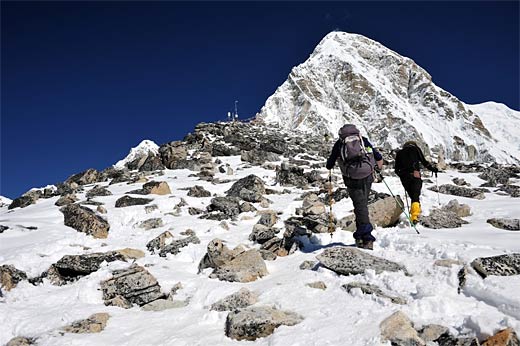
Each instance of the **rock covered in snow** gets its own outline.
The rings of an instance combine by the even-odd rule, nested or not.
[[[114,166],[114,168],[122,170],[126,167],[131,166],[131,169],[139,169],[139,168],[149,156],[153,156],[158,154],[159,145],[150,140],[142,140],[136,147],[132,148],[127,156],[123,159],[117,162]]]
[[[238,291],[216,302],[211,305],[210,310],[221,311],[233,311],[238,309],[242,309],[254,304],[258,301],[258,295],[244,287]]]
[[[225,332],[227,337],[237,340],[248,340],[252,341],[272,334],[276,328],[282,325],[293,326],[301,322],[304,318],[295,313],[280,310],[270,307],[251,307],[235,311],[228,314],[226,321]]]
[[[317,258],[323,266],[339,274],[346,275],[350,275],[363,274],[367,269],[371,269],[378,273],[385,271],[393,272],[402,270],[406,272],[406,269],[401,265],[397,263],[378,257],[369,254],[356,248],[335,246],[331,248],[325,249]]]
[[[23,337],[15,337],[8,341],[5,346],[26,346],[35,345],[37,340],[35,338]]]
[[[94,213],[91,209],[75,204],[70,204],[60,209],[64,216],[64,224],[75,229],[75,230],[91,235],[95,238],[107,238],[110,227],[108,222]]]

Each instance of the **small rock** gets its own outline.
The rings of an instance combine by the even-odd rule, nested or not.
[[[378,286],[370,284],[358,282],[351,282],[341,286],[345,289],[350,293],[354,289],[360,289],[364,294],[368,294],[377,296],[382,298],[389,299],[392,303],[401,305],[405,305],[407,303],[405,299],[397,296],[392,296],[385,293],[381,290]]]
[[[181,308],[187,306],[189,302],[183,301],[178,301],[166,299],[158,299],[142,306],[141,309],[145,311],[161,311],[169,309],[177,308]]]
[[[8,341],[6,345],[4,346],[28,346],[33,345],[36,343],[36,339],[32,338],[22,337],[15,337]]]
[[[447,205],[443,206],[442,209],[453,212],[459,217],[466,217],[471,215],[471,211],[470,207],[466,204],[459,204],[459,202],[455,199],[450,201]]]
[[[27,276],[25,272],[17,269],[11,265],[0,265],[0,286],[7,291],[9,291],[17,286],[18,283],[24,280],[27,280]]]
[[[299,269],[304,270],[311,270],[320,262],[307,260],[300,264]]]
[[[307,283],[306,286],[317,289],[326,290],[327,286],[326,285],[323,281],[315,281],[317,282]]]
[[[204,188],[204,187],[197,185],[193,186],[195,187],[191,187],[188,191],[187,196],[194,197],[200,197],[198,198],[205,197],[209,197],[211,196],[211,192],[205,189]]]
[[[218,301],[211,305],[210,310],[221,311],[232,311],[244,308],[254,304],[258,301],[258,295],[250,291],[246,288],[241,288],[239,291],[224,298]]]
[[[225,222],[227,221],[221,221],[219,224],[219,226],[225,230],[229,231],[230,229],[229,225]]]
[[[146,205],[145,208],[145,213],[148,214],[152,213],[153,211],[158,210],[158,206],[155,204],[151,205]]]
[[[422,216],[420,219],[420,223],[426,227],[434,229],[449,228],[460,228],[463,224],[467,224],[468,222],[462,219],[454,212],[443,209],[439,209],[433,208],[428,216]]]
[[[154,200],[153,199],[143,198],[136,198],[128,196],[123,196],[116,201],[115,206],[117,208],[139,205],[144,205],[149,203]]]
[[[279,310],[269,307],[249,307],[244,309],[235,311],[228,314],[226,321],[225,332],[227,337],[237,340],[248,340],[252,341],[262,337],[270,336],[276,328],[282,325],[291,326],[295,325],[301,322],[304,318],[294,313]]]
[[[171,191],[169,185],[165,182],[160,182],[152,181],[143,185],[143,190],[148,191],[147,195],[148,194],[162,195],[166,195],[171,194]]]
[[[155,238],[147,243],[146,247],[152,254],[156,252],[157,251],[161,252],[160,251],[164,249],[166,245],[170,244],[173,239],[173,235],[168,231],[165,231]]]
[[[79,200],[76,196],[75,194],[66,194],[58,199],[55,203],[56,206],[63,206],[75,203],[76,202]]]
[[[434,263],[435,266],[450,267],[453,265],[461,265],[465,264],[463,262],[459,260],[449,259],[438,259],[440,260],[436,260]]]
[[[483,342],[482,346],[520,346],[520,341],[515,331],[511,328],[507,328],[498,332],[498,333],[490,337]]]
[[[240,212],[253,212],[257,210],[250,202],[245,202],[240,205]]]
[[[142,222],[139,224],[139,228],[142,228],[146,230],[149,230],[161,227],[164,225],[162,218],[152,218]]]
[[[102,214],[106,214],[107,212],[106,208],[104,208],[104,207],[100,205],[101,206],[97,206],[96,210],[98,210],[96,211]]]
[[[189,215],[199,215],[205,212],[204,211],[204,210],[198,208],[190,207],[189,206],[188,211]]]
[[[425,341],[420,338],[417,332],[413,327],[412,323],[408,317],[401,311],[397,311],[381,322],[380,327],[382,341],[388,341],[395,346],[426,346]]]
[[[252,232],[249,236],[249,240],[254,241],[255,241],[260,244],[262,244],[275,237],[278,232],[279,231],[261,224],[255,224],[253,228]]]
[[[276,212],[272,211],[268,212],[263,212],[258,222],[258,224],[263,225],[267,227],[272,227],[277,222],[278,218],[276,214]]]
[[[438,339],[442,335],[446,333],[450,333],[448,328],[441,325],[434,324],[430,324],[425,326],[419,331],[419,333],[420,337],[426,342],[433,342]]]
[[[127,261],[142,258],[146,255],[145,254],[142,250],[130,248],[123,248],[125,249],[115,250],[115,252],[119,254]]]
[[[104,330],[110,316],[108,313],[96,313],[84,320],[77,321],[68,326],[64,327],[62,331],[69,333],[81,334],[86,333],[98,333]]]
[[[491,218],[486,221],[488,223],[497,228],[512,231],[519,231],[520,229],[520,219],[495,218]]]
[[[86,193],[86,197],[89,198],[91,198],[97,196],[109,196],[113,194],[107,189],[103,187],[96,186],[90,190]]]

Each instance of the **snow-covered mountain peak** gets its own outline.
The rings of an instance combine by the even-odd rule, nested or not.
[[[114,166],[116,168],[124,168],[126,163],[132,162],[136,159],[141,157],[145,157],[149,155],[149,153],[158,154],[159,147],[154,141],[150,140],[142,140],[136,147],[132,148],[127,156],[123,159],[117,162]]]
[[[427,152],[432,152],[452,160],[466,160],[512,162],[520,162],[520,155],[509,152],[509,145],[497,139],[483,123],[478,114],[454,96],[435,85],[430,75],[410,58],[404,57],[379,43],[361,35],[333,31],[324,37],[307,60],[292,69],[287,79],[266,102],[257,116],[259,120],[290,130],[299,130],[307,132],[336,134],[338,129],[345,123],[353,123],[362,128],[375,144],[386,149],[395,149],[408,140],[417,140]],[[496,110],[497,114],[520,127],[520,121],[503,110]]]

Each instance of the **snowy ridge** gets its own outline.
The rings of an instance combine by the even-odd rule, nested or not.
[[[424,144],[425,148],[453,160],[497,161],[503,163],[520,162],[519,152],[510,153],[508,149],[512,143],[498,140],[494,132],[490,133],[476,113],[468,106],[449,93],[436,86],[427,72],[410,59],[402,56],[378,43],[361,35],[333,31],[323,39],[305,62],[293,68],[288,78],[265,103],[257,117],[267,123],[277,124],[287,129],[297,129],[308,132],[336,134],[338,129],[347,122],[354,123],[364,130],[378,146],[393,150],[408,140],[414,139]],[[501,108],[498,115],[512,127],[520,128],[520,121],[513,111]]]
[[[6,197],[2,196],[0,196],[0,207],[6,206],[12,203],[12,200]]]
[[[113,167],[121,169],[125,167],[125,164],[133,161],[138,158],[148,156],[149,153],[158,154],[159,146],[154,142],[150,140],[144,140],[139,143],[139,145],[131,149],[128,155],[123,159],[118,161]]]

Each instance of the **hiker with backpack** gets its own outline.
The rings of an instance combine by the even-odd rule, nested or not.
[[[436,174],[438,173],[438,168],[426,160],[422,151],[415,141],[408,141],[403,145],[402,149],[396,153],[395,166],[394,165],[395,172],[399,177],[406,192],[411,198],[410,218],[412,223],[416,224],[419,220],[421,212],[420,202],[419,198],[421,193],[422,184],[421,175],[421,164],[426,168]]]
[[[371,185],[374,180],[374,176],[375,170],[381,170],[383,162],[382,156],[371,144],[366,137],[362,137],[356,126],[352,124],[346,124],[338,132],[339,138],[335,143],[332,149],[330,156],[327,161],[326,168],[331,170],[337,161],[342,173],[344,182],[347,188],[348,193],[353,203],[356,225],[356,230],[353,235],[357,247],[372,250],[375,237],[371,234],[373,227],[370,222],[368,208],[368,197],[371,190]]]

